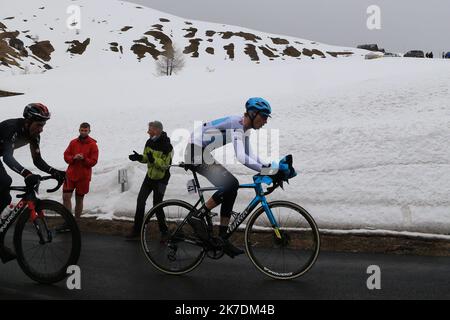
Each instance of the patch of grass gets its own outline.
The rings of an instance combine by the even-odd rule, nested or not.
[[[241,37],[248,41],[259,42],[257,41],[262,39],[260,37],[255,35],[255,34],[243,32],[232,32],[228,31],[226,32],[219,32],[218,34],[222,35],[222,38],[225,39],[229,39],[234,36],[237,37]]]
[[[255,46],[251,44],[247,44],[245,49],[244,52],[250,57],[252,61],[259,61],[259,57],[256,51]]]
[[[198,50],[200,42],[200,41],[204,41],[201,39],[196,38],[198,39],[193,39],[189,40],[190,44],[189,46],[186,46],[183,52],[185,54],[192,54],[191,57],[193,58],[197,58],[199,55]]]
[[[23,95],[23,93],[17,93],[11,92],[0,90],[0,97],[5,97],[19,95]]]

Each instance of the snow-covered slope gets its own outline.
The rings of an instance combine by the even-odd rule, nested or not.
[[[49,163],[60,168],[66,168],[62,155],[70,140],[76,137],[79,123],[86,121],[92,123],[92,137],[98,140],[101,160],[95,169],[90,193],[86,200],[86,209],[104,219],[116,216],[132,216],[138,191],[145,172],[145,166],[130,162],[126,156],[134,150],[141,150],[145,144],[148,121],[157,119],[162,121],[175,147],[175,162],[181,160],[188,135],[196,121],[209,120],[232,114],[242,114],[244,102],[250,96],[263,96],[273,103],[274,114],[266,130],[278,130],[280,151],[266,155],[269,160],[292,152],[299,174],[285,189],[276,191],[269,199],[289,199],[302,205],[316,218],[321,228],[381,229],[448,234],[450,223],[450,149],[447,144],[450,131],[449,87],[450,79],[450,63],[446,60],[394,58],[367,60],[359,58],[280,60],[257,64],[242,53],[239,63],[201,53],[199,57],[190,59],[182,73],[171,77],[155,77],[151,57],[145,57],[140,64],[131,50],[121,56],[108,50],[100,57],[96,50],[86,50],[85,54],[67,60],[64,36],[59,41],[53,40],[56,48],[53,65],[59,67],[44,73],[22,74],[0,73],[0,90],[26,93],[21,96],[0,98],[1,119],[19,117],[24,106],[33,100],[47,103],[54,115],[42,136],[42,153]],[[185,191],[186,181],[191,177],[182,170],[173,168],[166,198],[182,198],[191,202],[195,199]],[[128,13],[108,18],[108,29],[114,30],[140,20]],[[238,164],[226,166],[244,183],[251,181],[252,171]],[[127,168],[130,182],[128,191],[121,194],[117,179],[117,170]],[[17,158],[31,169],[32,165],[27,147],[16,151]],[[252,196],[251,191],[241,191],[236,209],[242,209]],[[111,38],[100,40],[98,48],[110,41],[122,41],[111,31]],[[7,15],[26,14],[25,10],[10,11],[19,2],[12,2]],[[149,10],[158,18],[163,17],[175,22],[175,17]],[[80,40],[93,31],[85,25],[81,29]],[[11,174],[16,184],[22,184],[20,176]],[[113,9],[121,2],[108,1]],[[131,10],[136,6],[124,3],[123,7]],[[97,23],[98,28],[106,28],[106,23]],[[61,194],[49,196],[60,200]],[[135,9],[136,14],[148,9]]]
[[[191,21],[128,2],[105,0],[88,1],[84,0],[71,1],[67,0],[39,0],[31,2],[23,0],[2,1],[0,11],[0,59],[4,64],[0,66],[2,72],[19,67],[30,72],[64,66],[72,60],[79,60],[89,65],[92,61],[106,63],[137,63],[143,60],[151,63],[161,55],[165,55],[175,47],[192,60],[199,60],[203,63],[217,63],[225,60],[263,62],[277,60],[294,60],[359,56],[364,54],[364,50],[331,46],[307,40],[268,34],[239,27],[196,21]],[[79,6],[80,10],[79,31],[69,28],[73,23],[74,11],[69,6]]]

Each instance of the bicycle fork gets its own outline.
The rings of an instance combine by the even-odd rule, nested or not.
[[[36,231],[39,238],[39,244],[44,245],[44,244],[52,242],[52,235],[49,229],[42,210],[36,211],[36,207],[34,202],[30,201],[27,204],[30,211],[30,218],[33,223],[34,226]],[[49,240],[45,240],[43,233],[47,233],[47,239]],[[43,229],[41,226],[38,221],[42,221],[43,225]]]
[[[270,222],[275,234],[277,238],[281,240],[282,238],[282,236],[280,232],[279,226],[274,216],[272,211],[267,202],[264,198],[261,202],[262,202],[262,206]]]

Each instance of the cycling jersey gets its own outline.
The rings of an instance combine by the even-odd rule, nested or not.
[[[229,143],[233,143],[233,145],[237,160],[249,168],[254,170],[260,172],[263,166],[267,166],[268,165],[252,152],[250,144],[249,135],[245,133],[243,124],[244,118],[241,116],[229,116],[209,122],[203,123],[202,127],[197,129],[191,134],[190,143],[201,147],[210,151],[223,146]]]
[[[30,149],[34,165],[39,169],[49,174],[52,168],[42,159],[39,146],[40,140],[40,136],[33,138],[30,137],[25,127],[25,119],[20,118],[18,119],[12,119],[4,121],[0,123],[0,157],[3,157],[3,161],[7,166],[18,174],[25,175],[28,171],[21,165],[17,162],[13,155],[14,150],[22,147],[28,144],[30,145]]]

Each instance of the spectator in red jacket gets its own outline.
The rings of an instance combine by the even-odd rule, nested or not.
[[[96,141],[89,136],[90,132],[90,125],[87,123],[81,123],[79,130],[79,137],[71,141],[68,147],[64,153],[64,159],[69,165],[66,174],[66,180],[63,189],[63,199],[64,205],[68,210],[72,211],[72,205],[71,200],[74,189],[76,191],[76,196],[75,217],[80,219],[83,208],[83,204],[84,196],[88,193],[92,174],[92,168],[97,164],[98,158],[98,149]]]

